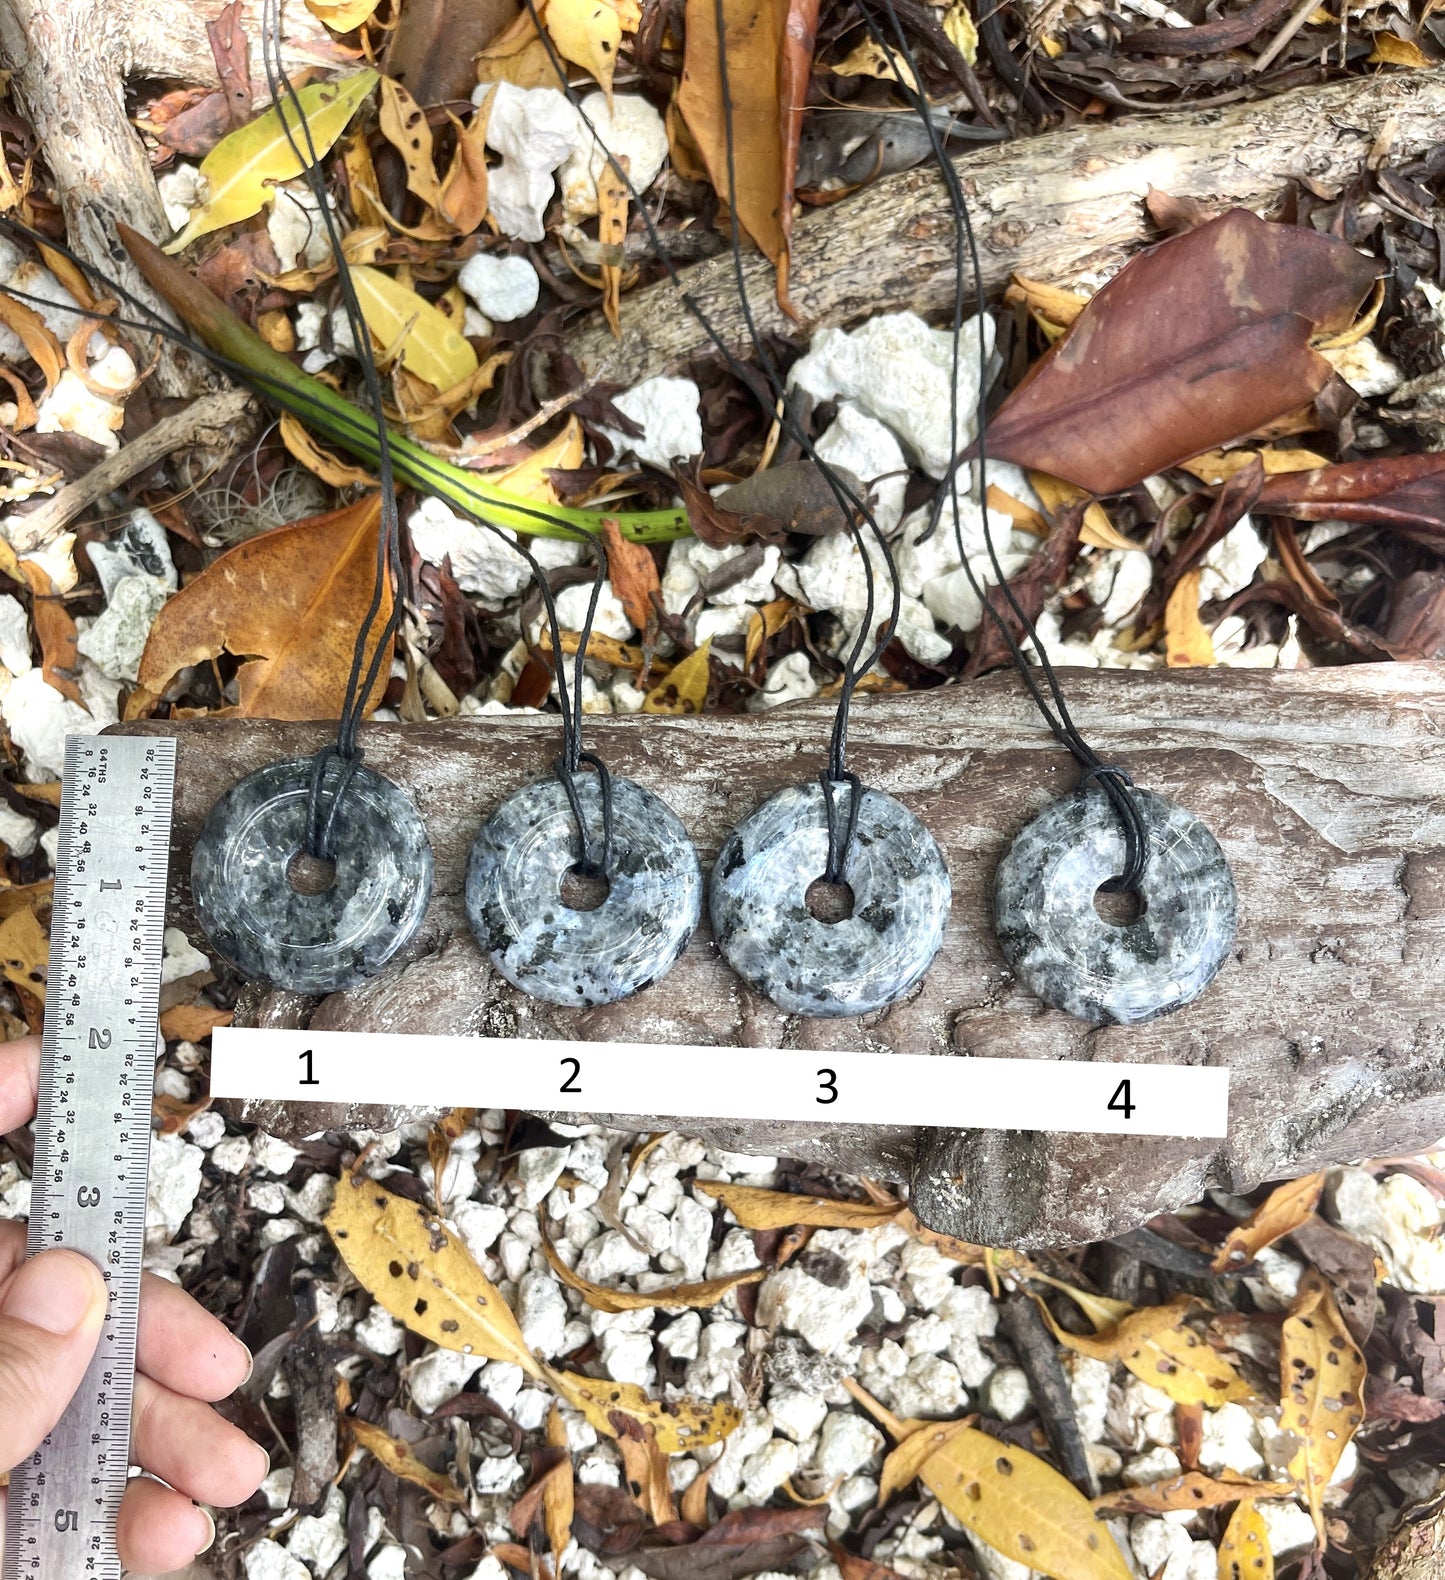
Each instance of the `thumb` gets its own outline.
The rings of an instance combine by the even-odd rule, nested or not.
[[[91,1261],[72,1250],[48,1250],[26,1260],[0,1288],[0,1471],[13,1468],[40,1443],[59,1418],[82,1379],[96,1346],[106,1306],[106,1291],[101,1273]]]

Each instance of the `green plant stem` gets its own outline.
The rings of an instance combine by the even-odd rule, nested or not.
[[[121,237],[150,284],[213,352],[263,397],[297,416],[319,437],[373,467],[380,462],[375,420],[339,393],[300,370],[266,342],[189,273],[128,227],[118,226]],[[665,542],[692,535],[686,511],[605,512],[530,503],[439,457],[392,429],[390,443],[395,478],[421,492],[441,499],[467,514],[522,533],[563,539],[575,537],[574,529],[600,535],[605,518],[614,520],[625,538],[638,543]]]

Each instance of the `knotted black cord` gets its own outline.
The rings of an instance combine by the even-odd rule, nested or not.
[[[952,333],[952,372],[950,388],[950,443],[957,446],[958,383],[964,303],[963,253],[967,250],[973,275],[975,311],[979,319],[979,393],[976,415],[977,489],[984,539],[999,588],[1036,655],[1054,704],[1052,709],[1037,684],[1035,673],[1006,620],[977,579],[965,549],[959,511],[958,470],[961,458],[955,453],[932,502],[927,538],[937,529],[947,488],[952,501],[955,537],[963,569],[983,611],[993,620],[1016,668],[1051,731],[1085,769],[1080,785],[1094,778],[1118,815],[1125,844],[1124,871],[1101,886],[1108,892],[1135,892],[1142,878],[1148,838],[1141,811],[1132,793],[1133,781],[1123,769],[1101,760],[1073,722],[1059,680],[1033,623],[1019,603],[1004,572],[988,521],[985,449],[989,350],[982,330],[986,301],[977,241],[959,177],[938,136],[922,89],[908,86],[924,81],[892,0],[863,0],[865,22],[906,94],[917,108],[947,191],[954,224],[957,255]],[[881,34],[869,7],[882,3],[908,72],[899,69],[892,45]]]
[[[758,376],[735,356],[691,293],[685,288],[646,205],[627,171],[601,138],[568,79],[566,69],[531,0],[523,1],[564,93],[617,178],[623,182],[646,231],[652,251],[687,308],[732,373],[765,411],[777,410],[780,425],[827,482],[862,560],[866,594],[864,616],[846,662],[830,742],[828,767],[820,774],[828,820],[829,850],[825,881],[839,883],[856,828],[861,784],[846,766],[846,741],[852,696],[863,676],[877,662],[893,638],[901,605],[901,585],[890,547],[867,501],[852,489],[837,469],[818,455],[812,439],[790,412],[784,383],[756,327],[744,279],[736,204],[729,200],[732,258],[745,325],[773,397],[760,387]],[[890,617],[865,660],[861,657],[871,637],[876,601],[872,559],[857,521],[860,517],[874,536],[888,568],[892,590]],[[715,8],[730,193],[735,192],[733,108],[726,75],[726,40],[720,0]],[[840,835],[831,784],[836,780],[851,784],[849,818]]]
[[[316,857],[332,861],[336,855],[335,829],[344,794],[362,757],[357,734],[383,662],[389,663],[405,600],[405,576],[400,554],[400,528],[389,439],[378,372],[333,215],[319,155],[302,104],[282,61],[279,0],[265,0],[262,25],[263,63],[271,97],[282,131],[313,196],[337,265],[339,286],[376,429],[381,511],[371,603],[357,630],[349,674],[339,715],[336,741],[314,757],[307,807],[307,849]],[[326,804],[326,770],[333,757],[342,767]],[[391,607],[379,630],[377,624],[389,585],[392,592]],[[287,108],[294,112],[301,141],[287,118]],[[374,634],[375,644],[368,661],[368,648]]]

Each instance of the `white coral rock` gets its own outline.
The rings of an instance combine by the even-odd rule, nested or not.
[[[606,94],[596,90],[580,101],[582,124],[578,144],[557,173],[568,220],[576,222],[598,214],[597,182],[606,166],[608,152],[625,165],[631,185],[640,195],[655,181],[668,155],[668,139],[663,119],[651,103],[639,95],[615,93],[610,109]]]
[[[544,213],[555,187],[554,173],[576,146],[581,128],[575,109],[561,91],[548,87],[524,89],[503,81],[492,86],[485,141],[504,156],[502,164],[489,171],[488,196],[490,214],[504,234],[528,241],[541,241],[545,235]]]
[[[994,329],[991,318],[973,318],[962,326],[958,362],[956,440],[951,441],[949,430],[950,388],[953,383],[953,338],[950,332],[932,329],[914,313],[880,314],[852,332],[828,328],[814,335],[809,352],[789,371],[789,386],[801,386],[819,400],[851,399],[869,414],[886,423],[929,475],[942,478],[954,454],[968,445],[974,435],[979,394],[980,334],[992,358]]]
[[[668,472],[674,460],[685,460],[701,452],[703,446],[699,388],[692,379],[654,376],[613,398],[615,407],[645,431],[638,439],[609,428],[602,429],[619,454],[633,454],[638,460]]]

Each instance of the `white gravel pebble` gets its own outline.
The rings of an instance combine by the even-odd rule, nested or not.
[[[1245,516],[1216,544],[1206,554],[1201,564],[1200,601],[1227,599],[1250,584],[1258,568],[1268,556],[1268,549],[1249,518]]]
[[[0,594],[0,662],[13,676],[24,673],[33,668],[28,614],[18,600],[9,594]]]
[[[766,1327],[777,1326],[797,1333],[822,1355],[834,1353],[851,1337],[873,1308],[866,1254],[859,1243],[863,1237],[840,1231],[824,1231],[815,1235],[809,1245],[810,1256],[831,1251],[839,1258],[846,1281],[839,1287],[811,1277],[802,1266],[791,1264],[769,1274],[760,1287],[757,1314],[759,1323]]]
[[[611,1329],[602,1334],[599,1341],[599,1357],[607,1375],[616,1381],[634,1383],[650,1388],[655,1380],[655,1367],[653,1361],[653,1343],[650,1330],[643,1332],[630,1332]]]
[[[506,1212],[496,1205],[468,1201],[459,1204],[453,1209],[451,1220],[474,1258],[481,1261],[496,1242],[506,1224]]]
[[[152,1137],[147,1195],[146,1236],[148,1246],[168,1244],[178,1232],[194,1206],[200,1186],[205,1153],[179,1135],[158,1134]]]
[[[855,1474],[883,1451],[885,1440],[881,1432],[862,1416],[853,1411],[838,1410],[829,1413],[822,1426],[814,1463],[824,1479]]]
[[[499,323],[508,323],[525,317],[536,308],[540,292],[540,280],[534,267],[525,257],[479,253],[464,264],[458,274],[457,283],[484,315]]]
[[[421,1415],[429,1415],[460,1392],[483,1365],[485,1357],[448,1350],[437,1349],[421,1357],[407,1368],[405,1372],[414,1404]]]
[[[256,1167],[263,1172],[280,1176],[289,1173],[301,1154],[287,1142],[263,1132],[257,1132],[252,1141],[252,1159]]]
[[[1140,1515],[1131,1520],[1129,1530],[1130,1547],[1143,1573],[1153,1580],[1188,1580],[1194,1557],[1194,1542],[1181,1526],[1165,1519]]]
[[[1267,1529],[1272,1553],[1277,1559],[1310,1548],[1315,1540],[1314,1526],[1309,1514],[1298,1504],[1292,1501],[1261,1501],[1257,1506]]]
[[[595,90],[580,101],[582,123],[578,145],[559,170],[558,179],[568,219],[575,223],[598,213],[597,182],[606,164],[609,151],[620,162],[625,159],[630,184],[640,195],[656,178],[668,154],[668,138],[663,120],[649,100],[634,94],[615,93],[610,108],[605,93]]]
[[[659,1347],[667,1354],[679,1360],[694,1360],[698,1354],[702,1323],[699,1313],[694,1310],[683,1312],[662,1329],[657,1341]]]
[[[949,440],[949,396],[953,366],[953,336],[947,331],[931,329],[917,314],[878,314],[856,330],[823,329],[814,335],[809,352],[795,363],[789,374],[789,387],[801,386],[819,400],[850,398],[871,415],[888,424],[929,475],[942,478],[954,453],[970,442],[975,431],[981,332],[992,355],[995,328],[989,317],[969,319],[962,328],[958,366],[956,443]]]
[[[249,1545],[241,1554],[246,1580],[312,1580],[311,1570],[277,1543],[263,1537]]]
[[[134,682],[137,678],[139,663],[156,616],[172,593],[164,581],[147,576],[132,575],[119,580],[103,612],[87,624],[77,641],[77,651],[91,659],[108,676],[117,680]]]
[[[1431,1293],[1445,1290],[1445,1236],[1441,1236],[1442,1208],[1425,1186],[1405,1172],[1392,1173],[1380,1182],[1364,1169],[1347,1168],[1333,1171],[1328,1182],[1328,1199],[1333,1218],[1348,1232],[1373,1247],[1385,1261],[1391,1283],[1411,1293]]]
[[[784,656],[769,668],[762,690],[748,700],[749,711],[760,712],[794,701],[805,700],[816,695],[820,688],[812,673],[811,663],[807,653],[800,650]]]
[[[372,1558],[367,1562],[366,1569],[368,1580],[405,1580],[408,1572],[408,1557],[406,1547],[394,1544],[387,1544],[380,1547]]]
[[[1000,1366],[991,1374],[985,1387],[984,1400],[990,1413],[1005,1421],[1015,1421],[1022,1417],[1030,1407],[1032,1401],[1027,1375],[1021,1368],[1014,1366]]]
[[[796,1470],[800,1459],[797,1443],[774,1437],[748,1457],[743,1469],[740,1493],[743,1503],[750,1505],[762,1505]]]
[[[1198,1458],[1200,1467],[1214,1474],[1226,1469],[1240,1475],[1254,1476],[1265,1468],[1260,1446],[1260,1435],[1254,1419],[1242,1405],[1230,1402],[1213,1411],[1205,1410],[1203,1436]]]
[[[673,460],[685,460],[701,452],[703,444],[698,385],[687,378],[656,377],[644,381],[613,398],[616,408],[645,430],[641,438],[634,438],[608,428],[601,429],[620,456],[628,454],[665,472],[670,470]]]
[[[399,1353],[405,1344],[405,1329],[378,1303],[373,1303],[365,1317],[354,1326],[353,1337],[367,1349],[376,1354],[385,1356]]]
[[[816,1435],[829,1412],[824,1398],[794,1389],[776,1387],[769,1391],[768,1406],[773,1418],[775,1430],[796,1443],[802,1444]]]
[[[901,519],[908,474],[908,465],[893,431],[849,401],[840,405],[835,419],[814,446],[818,459],[850,473],[863,486],[863,496],[880,531],[891,536]]]
[[[70,700],[46,683],[38,667],[14,677],[0,704],[0,710],[10,737],[25,755],[28,767],[37,782],[59,778],[64,766],[64,745],[67,734],[95,734],[106,722],[96,719],[84,708]]]
[[[517,1159],[515,1176],[519,1205],[525,1208],[535,1208],[544,1201],[568,1163],[569,1147],[535,1147],[523,1151]]]
[[[228,1174],[238,1174],[249,1165],[251,1154],[250,1141],[244,1136],[226,1137],[210,1149],[210,1161],[215,1167]]]
[[[37,821],[13,809],[6,803],[0,806],[0,840],[13,855],[20,857],[29,855],[35,848],[39,834],[39,825]]]
[[[286,1539],[287,1550],[292,1557],[303,1560],[314,1567],[316,1573],[325,1575],[346,1549],[346,1500],[338,1488],[332,1486],[327,1492],[324,1508],[319,1515],[304,1515],[297,1519]]]
[[[504,155],[502,163],[488,171],[489,213],[505,235],[539,243],[545,234],[544,213],[555,187],[553,173],[577,145],[582,129],[576,111],[564,94],[552,87],[522,89],[502,81],[475,94],[479,101],[490,92],[491,104],[486,133],[487,144]]]

